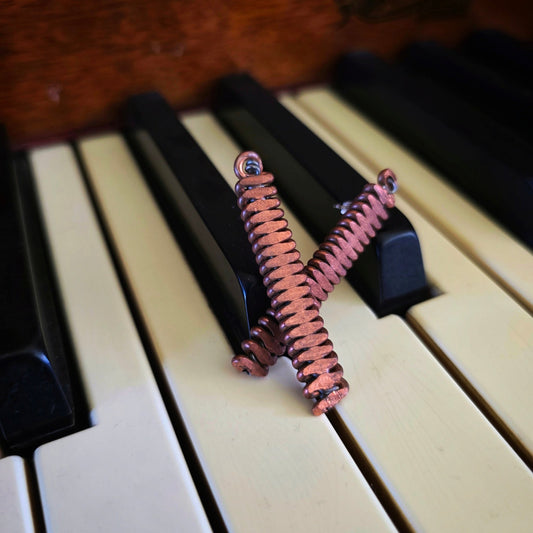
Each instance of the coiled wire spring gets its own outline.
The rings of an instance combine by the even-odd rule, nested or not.
[[[308,263],[306,267],[306,271],[312,295],[317,301],[318,306],[326,299],[328,295],[346,274],[365,247],[375,235],[389,215],[387,209],[395,206],[394,194],[397,189],[397,178],[389,168],[378,173],[377,184],[367,184],[359,196],[348,205],[344,204],[341,209],[342,217],[338,223],[330,232]]]
[[[253,152],[245,152],[238,157],[235,163],[235,172],[239,180],[235,188],[242,219],[271,302],[272,312],[266,317],[268,325],[273,325],[269,319],[274,318],[279,328],[279,336],[294,367],[298,369],[297,378],[306,385],[303,390],[304,397],[316,400],[312,413],[318,415],[328,410],[347,394],[349,387],[343,376],[343,370],[334,351],[310,288],[299,254],[280,205],[272,174],[263,172],[261,159]],[[256,369],[255,361],[245,356],[236,356],[232,363],[242,370]],[[259,361],[266,354],[262,352],[258,357]],[[269,352],[268,346],[264,346],[264,352]],[[273,330],[272,338],[277,339]],[[270,354],[271,358],[275,361],[275,356]]]
[[[346,209],[342,218],[324,241],[305,268],[302,263],[280,205],[272,174],[263,173],[261,158],[253,152],[244,152],[235,161],[235,173],[239,179],[236,188],[241,216],[260,269],[272,306],[251,331],[251,338],[241,344],[244,354],[235,356],[231,363],[239,370],[258,376],[265,376],[278,357],[286,353],[291,358],[293,366],[298,370],[297,379],[305,383],[304,396],[317,400],[312,412],[317,415],[329,410],[347,394],[349,387],[343,376],[343,371],[318,311],[319,307],[343,276],[388,216],[385,207],[393,207],[396,178],[390,170],[380,172],[377,185],[367,185],[361,194]]]

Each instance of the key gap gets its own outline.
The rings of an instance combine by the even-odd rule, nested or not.
[[[173,397],[171,389],[164,372],[139,310],[129,283],[124,273],[121,260],[116,253],[114,245],[88,177],[88,173],[76,143],[72,146],[93,208],[116,273],[152,372],[183,455],[201,501],[210,525],[214,532],[228,533],[228,531],[193,445],[178,407]]]
[[[402,318],[406,324],[427,348],[460,388],[464,392],[483,415],[509,445],[526,465],[529,469],[533,471],[533,456],[525,446],[493,409],[490,405],[481,395],[462,373],[458,367],[454,364],[424,330],[420,324],[411,316],[406,316]]]
[[[346,426],[340,415],[339,415],[335,409],[326,414],[328,419],[370,487],[394,525],[400,533],[414,533],[414,529],[410,524],[407,518],[399,506],[396,502],[377,472],[354,437]]]
[[[31,510],[34,522],[35,533],[46,533],[46,529],[44,515],[44,511],[40,495],[37,474],[33,457],[28,457],[25,462],[25,469]]]

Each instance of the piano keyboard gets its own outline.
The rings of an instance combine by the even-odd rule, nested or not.
[[[341,283],[323,306],[324,317],[351,386],[350,393],[329,417],[312,418],[288,360],[281,360],[263,381],[239,375],[230,365],[232,351],[153,198],[123,137],[117,132],[75,140],[74,147],[62,143],[29,151],[46,235],[94,427],[38,447],[34,459],[37,487],[20,457],[11,456],[0,459],[0,532],[28,532],[42,529],[30,510],[41,508],[47,532],[132,531],[321,531],[327,528],[339,531],[529,531],[533,520],[531,384],[533,377],[533,255],[378,128],[347,107],[325,88],[281,97],[282,102],[368,180],[374,181],[377,170],[389,165],[400,177],[399,205],[420,236],[428,278],[440,294],[411,308],[404,319],[394,315],[378,319],[347,283]],[[233,162],[240,149],[208,111],[182,115],[181,120],[226,180],[234,186]],[[305,261],[317,245],[288,209],[285,213]],[[142,343],[120,282],[122,278],[143,331]]]

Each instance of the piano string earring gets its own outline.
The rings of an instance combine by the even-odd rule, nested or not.
[[[389,169],[384,169],[378,175],[377,184],[368,184],[356,199],[340,206],[342,217],[338,223],[331,231],[306,265],[306,271],[312,294],[320,307],[321,303],[327,299],[328,295],[346,274],[365,247],[375,235],[389,215],[387,210],[395,206],[394,194],[397,190],[397,179],[394,173]]]
[[[387,208],[394,208],[395,201],[394,194],[397,189],[397,178],[391,170],[385,169],[379,173],[377,185],[368,184],[357,198],[340,206],[343,217],[328,235],[317,251],[304,269],[316,306],[320,307],[322,302],[346,274],[348,270],[388,217]],[[242,342],[244,354],[235,356],[231,363],[239,370],[258,377],[267,375],[269,366],[274,365],[278,357],[285,354],[285,346],[282,333],[276,320],[274,311],[271,307],[259,320],[258,325],[251,329],[251,338]],[[300,367],[301,360],[295,359],[292,364],[299,370],[297,377],[300,381],[307,381],[310,375],[329,371],[336,363],[328,359]],[[257,155],[252,153],[257,159],[247,159],[244,154],[239,164],[249,164],[248,173],[262,173],[262,165]],[[239,178],[246,169],[238,168],[238,158],[235,171]],[[278,227],[285,229],[287,225],[285,220],[283,225]],[[264,235],[268,228],[263,227]],[[274,227],[269,228],[275,232]]]
[[[309,285],[304,267],[280,205],[272,174],[264,173],[261,160],[255,152],[244,152],[235,161],[235,172],[239,180],[235,188],[242,219],[270,299],[272,310],[267,320],[274,318],[279,326],[281,338],[294,367],[298,369],[298,379],[306,384],[302,392],[305,397],[316,401],[312,413],[319,415],[329,410],[348,393],[349,387],[343,376],[343,370],[335,353]],[[267,346],[254,354],[259,361],[243,356],[234,357],[233,364],[242,370],[257,374],[262,365],[275,362],[276,356],[266,357],[269,351]]]
[[[318,308],[328,295],[346,274],[365,247],[375,235],[389,215],[387,209],[395,206],[394,194],[397,189],[397,178],[391,170],[385,169],[378,174],[378,184],[368,184],[359,196],[339,207],[343,216],[335,227],[330,232],[308,263],[304,270]],[[251,338],[241,343],[245,355],[234,356],[232,363],[237,369],[259,377],[267,375],[269,366],[275,364],[277,358],[285,354],[285,347],[272,309],[268,309],[264,316],[259,319],[258,325],[251,329]]]

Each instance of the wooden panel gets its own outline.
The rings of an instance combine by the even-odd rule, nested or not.
[[[195,2],[167,2],[163,0],[117,0],[94,3],[59,0],[52,2],[20,0],[3,4],[0,13],[0,52],[3,69],[0,87],[0,121],[6,122],[11,139],[17,144],[116,121],[124,98],[133,93],[154,89],[159,90],[177,107],[207,103],[214,80],[226,73],[247,69],[269,88],[326,80],[334,61],[342,52],[356,46],[368,48],[383,55],[391,55],[406,43],[418,38],[434,38],[451,45],[472,29],[480,27],[497,27],[525,39],[533,36],[531,9],[525,0],[473,1],[467,15],[437,20],[411,16],[372,25],[352,17],[344,24],[338,5],[348,3],[329,0],[277,0],[218,2],[199,0]]]

